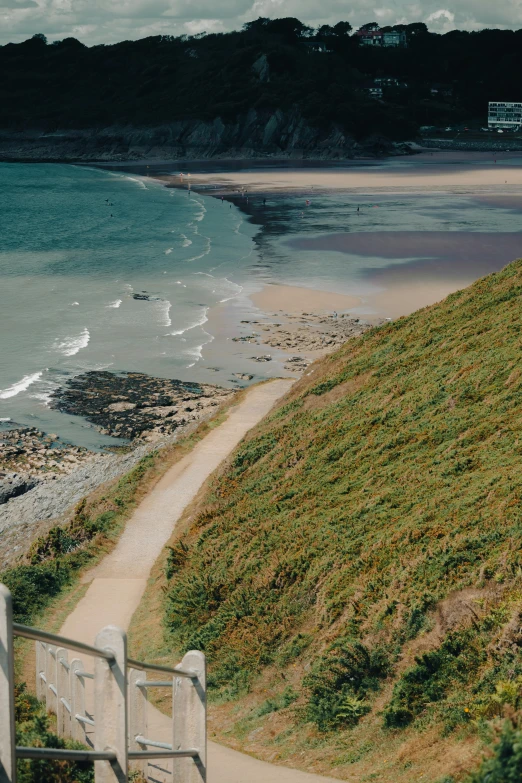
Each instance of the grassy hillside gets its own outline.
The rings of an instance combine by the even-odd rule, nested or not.
[[[215,696],[213,731],[231,744],[272,759],[358,781],[459,781],[480,764],[482,751],[508,718],[502,742],[512,772],[489,773],[488,781],[519,781],[522,769],[516,730],[522,704],[522,260],[435,305],[369,332],[322,361],[244,442],[196,508],[184,538],[174,542],[164,566],[166,645],[172,649],[204,648],[210,658],[210,680]]]

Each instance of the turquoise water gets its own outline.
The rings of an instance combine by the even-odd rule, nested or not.
[[[92,369],[135,370],[165,377],[194,378],[204,349],[214,338],[205,328],[209,308],[240,293],[241,287],[234,279],[254,250],[254,230],[237,209],[212,199],[163,187],[160,183],[122,174],[63,165],[0,164],[1,247],[0,252],[0,418],[53,430],[65,437],[87,444],[99,443],[102,437],[82,421],[51,411],[47,405],[50,393],[70,375]],[[227,382],[226,368],[219,377],[197,379],[215,382]],[[132,295],[146,292],[149,300],[136,300]]]
[[[147,177],[75,166],[48,164],[0,164],[0,427],[16,424],[35,426],[82,445],[95,446],[110,442],[84,421],[49,409],[49,395],[69,377],[88,370],[137,371],[157,376],[230,385],[238,382],[236,374],[247,373],[257,379],[285,374],[283,353],[271,349],[272,362],[258,363],[251,356],[268,352],[262,347],[231,339],[254,328],[240,322],[260,315],[247,296],[266,282],[278,282],[359,296],[358,315],[397,316],[403,304],[393,306],[395,291],[412,281],[446,291],[463,286],[522,255],[522,192],[509,186],[478,193],[414,192],[403,179],[400,194],[367,195],[347,192],[300,192],[272,194],[251,194],[248,202],[236,192],[233,205],[210,196],[216,185],[210,184],[204,195],[168,188]],[[414,161],[398,165],[415,168]]]

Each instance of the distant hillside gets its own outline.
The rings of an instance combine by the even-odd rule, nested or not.
[[[85,149],[88,157],[139,156],[144,153],[194,156],[202,151],[213,155],[264,154],[354,156],[358,145],[376,134],[394,142],[414,138],[420,126],[486,121],[488,100],[522,100],[522,89],[518,76],[522,62],[521,31],[486,30],[475,33],[456,31],[443,35],[430,34],[424,24],[398,25],[407,35],[407,48],[370,47],[362,45],[347,21],[313,31],[294,18],[273,20],[261,19],[250,23],[240,32],[182,37],[159,36],[90,48],[73,38],[47,43],[44,35],[37,35],[23,43],[0,46],[0,155],[28,157],[33,144],[42,158],[79,157]],[[384,79],[381,98],[371,97],[367,91],[375,78]],[[311,43],[325,49],[317,52]]]
[[[212,725],[216,735],[231,744],[280,762],[328,772],[350,780],[377,780],[398,783],[458,781],[479,765],[484,744],[509,718],[504,737],[500,775],[480,776],[475,780],[512,783],[522,777],[522,736],[517,730],[522,712],[522,260],[439,303],[364,334],[316,365],[311,375],[298,382],[288,398],[248,437],[194,511],[183,539],[174,542],[166,563],[164,613],[169,649],[204,648],[210,658],[210,681],[216,700]]]

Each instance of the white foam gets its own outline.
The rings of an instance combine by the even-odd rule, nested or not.
[[[118,299],[105,306],[108,308],[112,308],[116,309],[119,308],[122,303],[122,299]]]
[[[224,303],[231,300],[235,298],[241,294],[243,290],[242,286],[232,282],[225,277],[224,280],[235,288],[236,290],[231,296],[224,298],[220,300],[220,303]]]
[[[214,340],[213,336],[204,330],[203,329],[204,334],[208,336],[210,339],[188,350],[184,351],[184,354],[190,358],[195,360],[193,363],[187,366],[189,368],[195,365],[199,361],[203,358],[202,353],[203,349],[206,345]]]
[[[4,418],[0,418],[0,423],[5,423],[11,421],[11,418],[9,417],[2,417]]]
[[[64,355],[69,357],[77,354],[81,350],[87,347],[90,340],[90,333],[88,329],[84,328],[80,335],[73,337],[67,337],[61,342],[55,344],[55,348]]]
[[[72,302],[70,306],[79,306],[79,302],[75,301],[73,302]]]
[[[188,239],[188,238],[185,234],[181,234],[181,236],[183,240],[182,247],[189,247],[191,244],[192,246],[192,240]]]
[[[0,391],[0,399],[7,399],[16,396],[41,378],[44,371],[41,371],[33,374],[24,376],[20,381],[5,389]]]
[[[47,392],[49,393],[37,393],[29,395],[32,399],[40,400],[47,407],[49,407],[49,404],[52,397],[52,392]]]
[[[196,215],[194,219],[198,222],[200,222],[203,220],[207,210],[205,207],[203,202],[193,198],[191,203],[197,203],[201,208],[201,212],[200,212]]]
[[[169,333],[165,336],[176,336],[184,334],[184,333],[204,324],[208,321],[207,312],[208,314],[209,307],[204,307],[203,312],[199,319],[193,323],[184,328]]]
[[[124,177],[131,181],[138,183],[141,188],[146,190],[148,189],[143,180],[128,176]]]
[[[174,248],[167,248],[169,249],[165,250],[165,255],[167,255],[172,253]]]
[[[162,301],[158,301],[157,308],[160,314],[161,322],[163,326],[170,326],[172,323],[169,313],[171,308],[171,302],[167,300]]]

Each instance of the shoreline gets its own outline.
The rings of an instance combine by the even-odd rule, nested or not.
[[[0,533],[3,542],[1,568],[24,554],[34,539],[55,524],[64,524],[72,506],[103,484],[126,473],[147,453],[176,442],[233,400],[241,388],[280,377],[296,380],[314,361],[376,324],[349,317],[349,309],[358,301],[353,297],[301,287],[269,285],[248,296],[259,315],[239,322],[229,317],[230,300],[215,307],[209,314],[209,322],[223,314],[231,334],[230,343],[234,351],[241,346],[249,354],[256,369],[251,373],[235,372],[237,388],[156,378],[139,373],[112,373],[105,371],[92,371],[75,376],[54,394],[54,407],[68,415],[77,415],[94,424],[100,433],[133,440],[100,452],[63,442],[56,436],[13,424],[2,431],[0,445],[0,489],[9,487],[21,479],[19,491],[15,489],[0,506]]]
[[[455,275],[443,283],[424,275],[421,259],[416,264],[382,267],[376,276],[379,284],[371,295],[350,295],[304,286],[290,285],[271,279],[252,280],[260,290],[247,291],[211,308],[208,314],[208,329],[226,345],[227,366],[238,364],[229,381],[238,388],[273,377],[299,378],[311,362],[385,319],[371,314],[372,308],[394,318],[430,304],[469,284],[469,279]],[[519,193],[492,194],[488,187],[499,184],[507,169],[500,163],[485,169],[479,165],[462,177],[462,155],[446,154],[432,159],[431,153],[421,153],[414,160],[430,164],[415,175],[407,161],[397,161],[384,165],[371,161],[351,161],[347,163],[315,161],[315,165],[296,166],[293,160],[282,167],[246,165],[244,171],[194,174],[190,181],[195,193],[232,202],[250,222],[264,229],[267,221],[260,198],[271,193],[282,199],[286,194],[305,193],[313,186],[316,194],[346,192],[346,184],[363,183],[366,194],[379,183],[414,181],[426,189],[433,181],[456,184],[463,189],[479,176],[486,180],[486,191],[477,193],[476,198],[485,202],[501,198],[513,208],[522,210],[522,166],[508,168]],[[74,476],[82,474],[87,488],[104,473],[104,464],[135,456],[140,448],[149,448],[185,432],[186,421],[176,421],[177,430],[173,432],[163,426],[168,417],[175,421],[179,410],[173,403],[148,405],[157,433],[149,438],[150,428],[142,426],[145,395],[142,383],[132,401],[124,399],[106,400],[107,406],[114,406],[114,425],[90,418],[102,431],[134,437],[128,417],[141,410],[139,431],[147,437],[133,441],[130,454],[117,457],[106,452],[79,453],[76,447],[66,443],[57,461],[54,443],[39,443],[40,435],[28,431],[28,448],[37,461],[43,456],[44,473],[48,462],[57,462],[56,475],[0,505],[0,531],[8,509],[9,526],[20,524],[11,514],[30,515],[32,499],[43,498],[43,520],[58,517],[63,510],[49,517],[53,502],[41,491],[62,486],[71,495]],[[371,238],[366,232],[353,232],[344,236],[324,231],[322,237],[302,240],[305,252],[315,241],[318,251],[350,252],[350,243]],[[165,186],[186,189],[187,178],[149,170],[148,175]],[[91,163],[97,168],[136,174],[147,164],[127,162],[117,166]],[[211,362],[220,360],[212,356],[212,343],[203,349],[206,370],[212,371]],[[63,410],[85,417],[85,411],[69,405]],[[479,164],[487,162],[485,155],[474,154],[471,162]],[[249,202],[241,189],[247,188],[256,195]],[[219,161],[206,161],[206,168],[219,167]],[[0,470],[5,469],[0,448]],[[225,391],[230,396],[235,390],[229,389]]]

